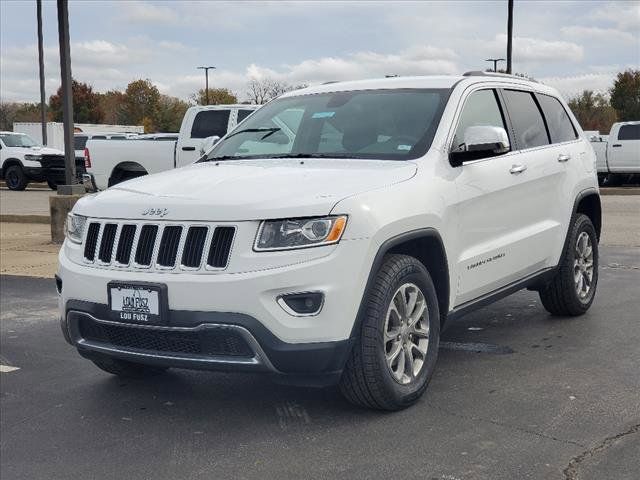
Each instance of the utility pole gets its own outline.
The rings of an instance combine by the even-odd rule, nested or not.
[[[42,143],[45,147],[48,143],[47,138],[46,111],[45,96],[44,60],[43,55],[42,5],[42,0],[36,0],[37,8],[37,29],[38,43],[39,65],[39,72],[40,92],[41,106],[40,104],[41,116]]]
[[[208,72],[210,69],[214,69],[217,67],[211,66],[200,66],[196,68],[199,69],[203,69],[205,72],[205,83],[206,81],[205,93],[206,105],[209,105],[209,89],[208,76]]]
[[[57,7],[60,57],[62,101],[63,111],[64,139],[65,165],[65,185],[58,186],[58,194],[63,195],[68,195],[84,193],[84,188],[77,183],[75,163],[74,140],[73,102],[72,91],[72,80],[70,56],[69,30],[68,11],[68,0],[57,0]]]
[[[513,0],[508,0],[508,13],[507,52],[507,65],[506,74],[512,74],[512,54],[513,32]]]
[[[505,59],[503,58],[491,58],[484,60],[488,62],[493,62],[493,72],[497,72],[497,62],[501,61],[505,61]]]

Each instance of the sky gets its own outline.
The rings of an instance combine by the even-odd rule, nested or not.
[[[148,77],[162,92],[185,99],[204,85],[204,73],[196,66],[216,66],[210,73],[210,87],[228,87],[243,100],[249,79],[269,77],[295,85],[340,80],[381,77],[390,74],[405,75],[456,74],[488,68],[487,57],[506,57],[507,2],[484,0],[469,1],[409,2],[333,1],[317,2],[209,2],[95,1],[69,1],[72,75],[77,80],[91,84],[95,90],[124,89],[131,80]],[[585,89],[606,93],[617,72],[630,68],[640,68],[640,0],[605,1],[515,0],[513,69],[559,89],[565,97],[573,97]],[[0,101],[39,101],[36,13],[35,0],[0,0]],[[60,83],[56,2],[43,0],[46,91],[47,97],[56,91]]]

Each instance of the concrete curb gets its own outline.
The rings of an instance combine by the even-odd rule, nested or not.
[[[27,223],[50,224],[51,222],[51,217],[46,215],[28,215],[6,214],[0,214],[0,222],[13,223]]]
[[[52,191],[46,183],[29,183],[27,187],[27,190],[45,190]],[[0,181],[0,188],[4,190],[9,190],[4,181]]]
[[[601,195],[640,195],[640,187],[601,187],[600,190]]]

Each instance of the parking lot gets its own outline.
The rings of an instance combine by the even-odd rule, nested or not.
[[[640,434],[640,333],[638,329],[640,278],[638,196],[603,196],[605,228],[602,239],[600,281],[596,302],[586,316],[578,318],[551,318],[543,309],[536,294],[524,291],[452,323],[443,335],[438,368],[427,393],[413,408],[393,414],[361,410],[346,403],[335,389],[317,390],[276,385],[263,376],[173,370],[155,379],[123,381],[101,372],[64,342],[58,327],[55,290],[52,279],[2,275],[0,336],[2,393],[0,411],[2,477],[7,479],[108,478],[112,479],[315,478],[539,479],[636,479]],[[51,247],[32,254],[50,258]],[[42,201],[50,192],[32,193]]]

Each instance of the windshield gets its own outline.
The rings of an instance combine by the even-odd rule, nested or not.
[[[252,114],[214,148],[206,159],[314,157],[400,160],[417,158],[423,155],[430,146],[448,95],[449,89],[395,89],[334,92],[282,98],[269,103]]]
[[[0,134],[1,141],[8,147],[30,147],[37,146],[37,143],[33,139],[28,136],[24,134]]]

